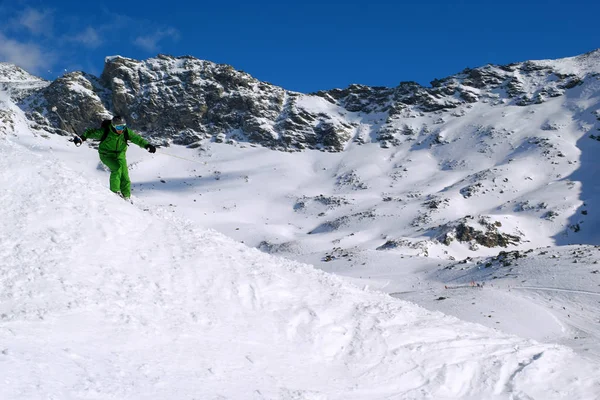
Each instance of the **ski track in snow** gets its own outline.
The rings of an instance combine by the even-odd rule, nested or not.
[[[3,372],[0,388],[2,399],[72,398],[108,399],[205,398],[248,399],[598,399],[600,369],[564,347],[526,340],[433,312],[377,292],[359,289],[342,279],[319,271],[310,266],[268,255],[176,217],[167,209],[147,209],[142,202],[131,206],[107,191],[106,187],[63,165],[51,152],[34,153],[8,137],[0,138],[0,205],[3,215],[0,221],[0,368]]]

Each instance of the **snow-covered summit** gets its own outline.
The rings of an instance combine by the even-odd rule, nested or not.
[[[30,74],[23,69],[13,64],[4,62],[0,62],[0,82],[38,81],[43,81],[43,79]]]
[[[15,101],[20,101],[38,92],[50,84],[49,82],[43,79],[30,74],[23,69],[13,64],[2,62],[0,62],[0,88],[5,92]]]
[[[581,77],[590,74],[600,74],[600,49],[596,49],[596,50],[577,56],[553,60],[545,60],[531,61],[532,63],[552,68],[559,72],[567,74],[574,74]]]

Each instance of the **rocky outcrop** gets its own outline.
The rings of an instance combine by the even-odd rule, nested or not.
[[[103,119],[111,116],[107,110],[110,106],[110,92],[105,89],[96,77],[79,72],[73,72],[65,75],[54,82],[42,91],[43,100],[39,106],[32,108],[32,117],[36,118],[34,113],[44,114],[44,104],[50,109],[56,106],[56,113],[52,112],[47,114],[52,123],[64,131],[69,132],[82,133],[87,127],[98,127]],[[62,117],[62,121],[58,116]]]
[[[499,221],[491,222],[487,217],[480,217],[475,224],[474,217],[467,216],[442,227],[442,233],[435,238],[445,245],[449,245],[454,241],[470,244],[473,250],[478,245],[490,248],[497,247],[506,247],[519,244],[521,240],[520,236],[503,232],[499,229],[503,226]]]

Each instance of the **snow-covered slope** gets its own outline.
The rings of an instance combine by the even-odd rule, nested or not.
[[[484,323],[505,331],[546,342],[563,343],[575,349],[581,354],[598,361],[600,360],[600,268],[600,247],[576,245],[545,248],[526,251],[502,252],[495,257],[471,259],[453,263],[419,276],[425,284],[417,291],[396,293],[394,296],[415,301],[427,308],[441,310],[468,321]]]
[[[525,340],[437,313],[355,285],[302,264],[266,254],[175,216],[170,207],[158,208],[138,195],[133,206],[106,191],[106,184],[88,169],[76,168],[89,163],[93,152],[82,149],[78,153],[59,137],[45,138],[28,132],[18,110],[11,110],[15,128],[0,136],[0,346],[0,392],[5,399],[78,398],[110,399],[203,398],[252,399],[560,399],[598,399],[600,367],[580,357],[568,348]],[[146,165],[138,164],[143,155],[132,150],[133,176],[161,158],[157,155]],[[238,177],[221,175],[218,182],[225,183]]]

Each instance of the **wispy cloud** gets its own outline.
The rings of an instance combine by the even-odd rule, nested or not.
[[[0,60],[17,65],[31,73],[39,73],[51,67],[57,58],[53,53],[43,50],[43,48],[36,44],[20,42],[6,37],[0,32]]]
[[[20,13],[14,22],[19,27],[24,28],[33,34],[36,35],[50,36],[52,32],[53,20],[53,16],[52,11],[44,9],[43,10],[31,8],[27,8]]]
[[[142,20],[103,8],[99,13],[99,17],[91,24],[67,8],[61,11],[58,4],[47,7],[31,7],[28,0],[15,0],[11,2],[0,1],[0,42],[0,61],[16,64],[31,73],[47,77],[54,75],[54,70],[72,70],[73,66],[82,67],[82,60],[102,60],[106,54],[118,54],[130,48],[132,44],[148,52],[159,53],[162,45],[179,40],[180,34],[177,29],[169,27],[158,27],[152,21]],[[115,26],[126,26],[129,28],[116,30]],[[86,68],[95,63],[86,61]],[[154,31],[148,31],[150,25]]]
[[[67,40],[78,43],[82,44],[87,47],[94,48],[98,47],[103,44],[103,40],[101,35],[97,29],[91,27],[87,27],[84,31],[80,33],[68,38]]]
[[[176,41],[178,40],[180,36],[178,31],[173,28],[168,28],[163,30],[159,30],[151,34],[137,37],[134,41],[135,45],[149,52],[156,52],[160,50],[159,42],[165,39],[170,39]]]

